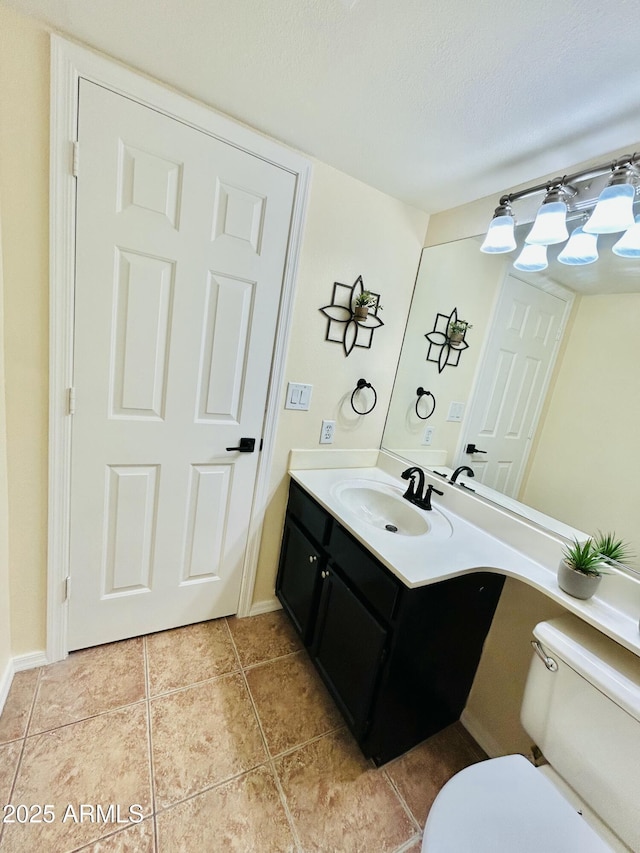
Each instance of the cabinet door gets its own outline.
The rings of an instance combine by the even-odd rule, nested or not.
[[[387,631],[332,569],[324,572],[322,595],[315,638],[311,653],[322,676],[356,736],[364,732],[370,713],[375,688],[377,684],[387,637]]]
[[[323,565],[322,553],[302,532],[291,519],[287,519],[284,530],[279,569],[276,585],[276,593],[306,645],[310,641],[314,626],[314,620],[319,592],[320,571]]]

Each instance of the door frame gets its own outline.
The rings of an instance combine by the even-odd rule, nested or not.
[[[294,294],[311,174],[310,160],[203,104],[189,98],[106,57],[51,34],[50,151],[50,187],[49,446],[47,610],[47,658],[50,663],[65,658],[68,652],[67,619],[70,523],[70,493],[72,418],[69,411],[69,390],[73,385],[76,192],[74,143],[77,139],[79,79],[86,79],[166,115],[289,172],[297,178],[265,415],[263,449],[259,456],[238,610],[240,616],[250,615],[279,409],[280,390],[284,377],[286,352],[292,319]]]

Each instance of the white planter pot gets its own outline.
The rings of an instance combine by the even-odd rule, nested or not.
[[[591,597],[596,591],[601,580],[601,575],[586,574],[574,569],[563,559],[559,563],[557,579],[559,587],[568,594],[579,599],[585,600]]]

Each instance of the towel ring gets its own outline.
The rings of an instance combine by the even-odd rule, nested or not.
[[[426,391],[422,386],[418,387],[416,392],[418,397],[415,406],[415,411],[418,418],[422,420],[426,420],[432,416],[436,407],[436,401],[434,395],[430,391]],[[424,396],[431,398],[432,404],[430,411],[425,415],[421,415],[419,412],[419,403]]]
[[[357,385],[351,396],[351,406],[356,414],[363,415],[369,414],[375,407],[377,403],[377,393],[373,385],[362,378],[358,380]],[[370,408],[364,411],[361,411],[357,409],[354,403],[354,399],[357,393],[364,388],[370,388],[374,396],[374,401]]]

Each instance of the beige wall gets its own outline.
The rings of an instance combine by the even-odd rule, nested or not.
[[[7,491],[6,419],[5,400],[4,361],[4,313],[2,304],[3,286],[1,216],[0,218],[0,689],[3,678],[11,663],[12,654],[10,630],[9,579],[8,514]]]
[[[640,505],[640,456],[632,451],[637,442],[640,419],[640,397],[637,386],[637,366],[640,362],[640,339],[634,331],[640,323],[640,292],[627,294],[582,296],[567,340],[563,359],[551,395],[522,499],[589,533],[613,530],[631,542],[634,552],[640,555],[640,523],[637,510]],[[550,469],[554,472],[554,488],[548,487]],[[579,426],[568,431],[567,422]],[[594,462],[598,472],[596,480],[593,471]]]
[[[47,34],[23,18],[0,5],[0,197],[3,228],[6,406],[10,539],[12,643],[14,656],[45,648],[47,509],[48,329],[48,200],[49,42]]]
[[[315,163],[304,238],[286,379],[314,384],[311,412],[282,412],[278,429],[265,536],[261,551],[255,599],[261,601],[272,597],[286,489],[287,458],[290,447],[317,447],[322,417],[337,420],[335,447],[376,447],[379,443],[416,269],[429,217],[322,164]],[[4,223],[8,477],[9,482],[12,642],[15,656],[45,648],[46,606],[48,357],[48,160],[49,34],[26,19],[0,5],[0,196]],[[346,359],[339,345],[324,342],[326,320],[318,309],[329,302],[335,279],[351,285],[361,273],[368,288],[382,293],[385,325],[375,333],[372,350],[357,349]],[[361,375],[376,386],[380,401],[374,413],[364,418],[352,418],[344,402]]]
[[[530,644],[533,629],[537,623],[563,614],[563,608],[538,591],[519,581],[507,578],[463,716],[463,721],[486,751],[492,756],[529,751],[533,741],[520,725],[520,710],[532,652]]]
[[[314,385],[310,412],[281,410],[271,481],[271,491],[260,553],[259,570],[254,599],[257,603],[272,598],[288,487],[287,460],[290,448],[317,448],[322,419],[336,420],[335,448],[376,448],[380,443],[428,216],[323,164],[315,162],[312,187],[300,267],[285,381],[309,382]],[[351,285],[361,273],[366,288],[381,294],[383,326],[374,332],[372,349],[356,348],[346,358],[341,345],[324,341],[327,321],[319,308],[330,303],[334,280]],[[351,411],[350,396],[359,378],[364,378],[375,386],[379,401],[373,413],[359,418]]]

